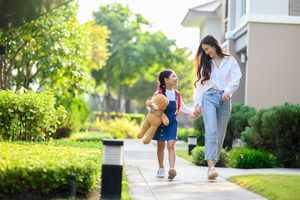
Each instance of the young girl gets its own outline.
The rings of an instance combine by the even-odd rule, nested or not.
[[[176,170],[174,169],[176,156],[175,149],[175,145],[177,138],[177,127],[178,125],[177,116],[180,110],[189,115],[193,117],[193,110],[189,108],[184,104],[179,92],[175,88],[178,83],[178,79],[176,73],[173,71],[168,69],[161,72],[158,77],[159,81],[159,87],[155,94],[164,94],[169,100],[169,104],[167,108],[164,113],[166,114],[169,120],[169,125],[167,126],[161,125],[158,129],[153,138],[153,140],[157,140],[157,153],[159,168],[157,173],[157,177],[162,178],[165,176],[165,170],[163,160],[164,162],[164,156],[165,142],[167,142],[168,157],[169,163],[169,168],[168,177],[171,181],[176,175]]]

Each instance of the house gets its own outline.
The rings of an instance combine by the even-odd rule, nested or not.
[[[233,102],[241,102],[259,109],[269,107],[275,105],[281,105],[286,102],[295,103],[300,103],[300,91],[299,87],[300,83],[300,51],[298,47],[300,44],[300,0],[282,0],[278,1],[270,0],[209,0],[200,2],[199,6],[189,9],[181,24],[185,27],[195,27],[200,29],[200,40],[207,34],[211,34],[215,35],[225,49],[231,53],[237,60],[241,68],[243,75],[239,89],[233,97]]]

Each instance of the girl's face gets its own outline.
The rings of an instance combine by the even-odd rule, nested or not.
[[[203,50],[204,50],[206,54],[210,56],[210,58],[214,58],[216,54],[216,48],[213,46],[208,45],[204,44],[201,45],[201,46]]]
[[[178,82],[178,80],[177,76],[175,72],[174,72],[167,78],[165,78],[165,82],[166,86],[172,88],[176,86],[177,86]]]

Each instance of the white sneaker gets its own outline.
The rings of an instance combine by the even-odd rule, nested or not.
[[[159,170],[157,172],[157,177],[160,178],[164,178],[165,176],[165,169],[163,168],[159,168]]]
[[[210,167],[212,168],[208,168],[208,172],[207,173],[208,179],[214,180],[214,178],[215,180],[218,175],[218,173],[215,168],[216,167]]]

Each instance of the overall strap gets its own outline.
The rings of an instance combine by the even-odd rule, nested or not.
[[[181,101],[181,95],[179,91],[177,90],[175,90],[176,100],[176,107],[177,109],[175,114],[178,115],[180,111]]]

